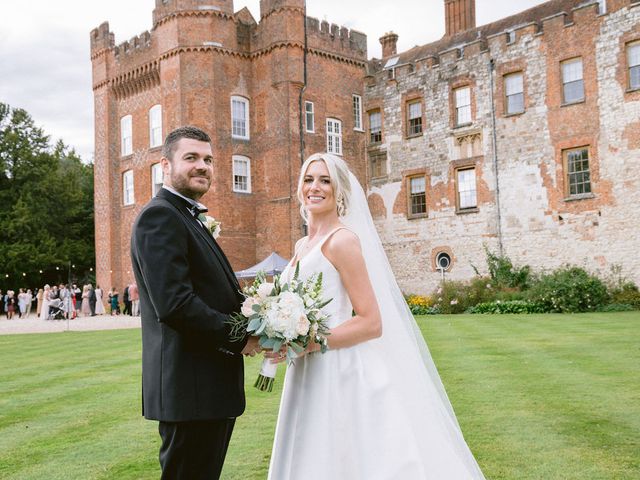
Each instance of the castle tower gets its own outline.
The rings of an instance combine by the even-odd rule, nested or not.
[[[456,34],[476,27],[475,0],[444,0],[446,31],[445,36],[452,36]]]
[[[382,36],[379,40],[382,46],[382,57],[387,58],[397,54],[397,45],[398,35],[392,32],[389,32]]]

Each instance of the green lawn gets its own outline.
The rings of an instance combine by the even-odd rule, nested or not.
[[[640,313],[636,312],[597,314],[509,316],[439,316],[418,318],[468,441],[488,479],[640,479]],[[0,336],[0,479],[158,479],[157,452],[159,441],[156,424],[140,418],[140,331],[132,330],[96,332]],[[268,395],[249,387],[259,367],[259,359],[247,361],[248,410],[238,421],[223,474],[223,479],[265,479],[282,381],[279,377],[276,391]]]

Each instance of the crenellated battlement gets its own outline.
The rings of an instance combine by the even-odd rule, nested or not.
[[[591,25],[595,22],[603,22],[611,12],[625,8],[635,8],[640,5],[640,0],[623,0],[610,5],[607,13],[600,14],[598,1],[581,2],[580,0],[564,0],[547,2],[524,12],[472,30],[406,51],[398,54],[398,60],[392,68],[397,71],[391,76],[385,70],[385,62],[372,61],[370,65],[377,81],[384,81],[406,74],[413,73],[416,69],[435,68],[452,63],[470,60],[480,55],[492,54],[520,44],[523,39],[535,37],[544,42],[550,34],[550,42],[559,31],[575,28],[577,32]],[[563,8],[551,12],[550,7],[561,5]],[[411,64],[415,68],[408,68]]]
[[[146,31],[141,34],[132,38],[131,39],[120,44],[114,48],[114,54],[117,58],[123,55],[132,55],[137,53],[145,49],[149,49],[151,46],[151,35],[149,31]]]
[[[110,31],[109,22],[104,22],[97,28],[93,29],[90,33],[90,44],[91,52],[92,56],[100,51],[107,49],[111,49],[115,43],[115,38],[114,34]]]
[[[308,44],[309,48],[330,52],[351,57],[355,57],[363,61],[367,60],[367,38],[365,34],[355,30],[351,30],[346,27],[324,21],[320,22],[318,19],[311,17],[306,17],[306,23]]]

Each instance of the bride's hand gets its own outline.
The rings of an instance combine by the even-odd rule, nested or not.
[[[287,346],[283,345],[278,351],[268,350],[264,350],[264,354],[265,358],[271,359],[271,363],[278,364],[276,363],[281,363],[286,360]]]

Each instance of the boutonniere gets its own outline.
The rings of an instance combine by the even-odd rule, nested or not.
[[[214,217],[209,216],[205,216],[204,224],[211,233],[214,239],[216,239],[219,237],[221,230],[221,222],[214,219]]]

